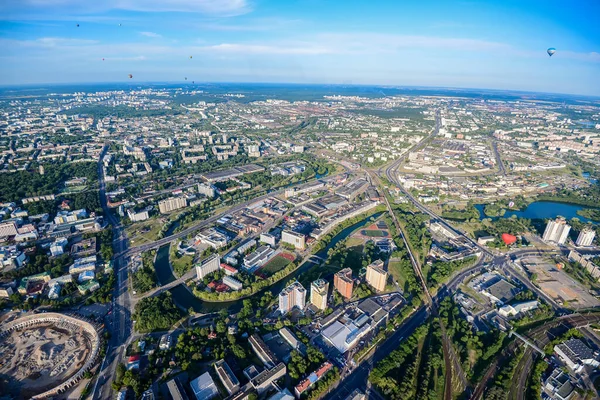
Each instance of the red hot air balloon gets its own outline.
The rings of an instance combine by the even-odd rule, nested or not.
[[[502,239],[504,243],[508,246],[512,245],[513,244],[517,241],[517,238],[513,235],[507,233],[503,233],[501,236]]]

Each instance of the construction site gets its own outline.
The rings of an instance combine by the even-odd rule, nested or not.
[[[31,314],[4,324],[0,330],[0,357],[3,361],[0,365],[0,374],[8,379],[10,393],[18,393],[18,398],[45,398],[62,393],[73,387],[94,364],[98,356],[101,342],[97,326],[90,322],[69,315],[54,313]]]

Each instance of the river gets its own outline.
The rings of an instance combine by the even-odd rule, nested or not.
[[[530,204],[522,211],[507,211],[502,218],[508,218],[514,215],[521,218],[534,219],[553,219],[561,215],[567,219],[577,218],[583,222],[594,222],[577,214],[577,211],[586,208],[585,206],[549,201],[538,201]],[[477,204],[476,207],[480,214],[480,220],[486,218],[491,218],[493,221],[501,217],[486,217],[484,210],[485,204]]]
[[[202,313],[211,313],[226,309],[231,313],[236,313],[242,308],[242,300],[236,300],[220,302],[206,302],[201,300],[196,297],[182,284],[170,290],[176,305],[185,310],[192,308],[195,312]],[[171,270],[169,263],[169,249],[170,245],[164,245],[158,249],[155,264],[155,269],[158,280],[160,284],[166,284],[176,279]],[[317,253],[318,257],[326,258],[328,250],[357,230],[369,224],[372,218],[368,217],[344,229],[334,237],[332,239],[326,248]],[[305,262],[295,271],[287,277],[268,287],[253,296],[259,296],[267,290],[277,294],[282,290],[286,282],[291,278],[296,277],[305,271],[314,264]],[[376,213],[372,216],[376,219],[384,213]]]

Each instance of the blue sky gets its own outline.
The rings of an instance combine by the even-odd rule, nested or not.
[[[600,2],[595,0],[545,1],[490,1],[396,0],[392,1],[324,0],[1,0],[0,5],[0,84],[111,82],[127,81],[130,72],[138,82],[160,81],[183,82],[185,77],[198,82],[273,82],[404,85],[504,89],[600,95]],[[545,51],[549,47],[557,47],[557,53],[550,59]]]

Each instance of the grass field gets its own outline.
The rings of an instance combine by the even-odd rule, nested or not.
[[[400,288],[404,289],[406,281],[406,277],[403,274],[400,268],[401,263],[398,261],[390,261],[388,265],[388,271],[393,277],[395,281],[397,281]]]
[[[352,237],[351,237],[346,240],[346,247],[349,248],[355,247],[357,246],[361,246],[364,244],[364,240],[360,238]]]
[[[258,272],[263,274],[269,276],[286,267],[286,266],[292,262],[287,258],[280,254],[279,254],[274,257],[266,264],[257,271]]]
[[[126,229],[127,236],[130,238],[131,243],[135,246],[155,241],[163,225],[163,222],[155,218],[153,218],[148,220],[130,225]]]

